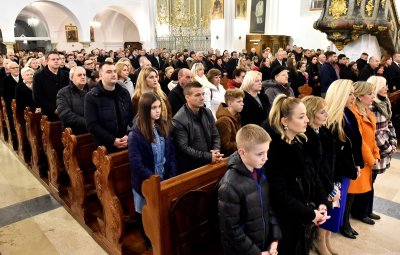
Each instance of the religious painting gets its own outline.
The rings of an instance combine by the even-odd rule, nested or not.
[[[90,26],[90,40],[91,42],[95,42],[94,31],[94,30],[93,26]]]
[[[78,31],[77,26],[70,25],[66,25],[65,27],[66,35],[67,42],[78,42]]]
[[[211,7],[212,11],[211,15],[212,19],[223,19],[224,17],[224,0],[211,0]]]
[[[250,21],[250,33],[255,33],[264,34],[265,30],[265,20],[266,4],[266,0],[252,0],[251,4]]]
[[[246,19],[247,9],[247,0],[235,0],[235,18],[238,19]]]

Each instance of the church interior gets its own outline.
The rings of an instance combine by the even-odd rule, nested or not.
[[[277,61],[281,52],[285,54],[284,61],[293,57],[297,62],[306,61],[307,69],[312,58],[332,52],[340,58],[344,56],[347,65],[353,65],[365,53],[368,57],[365,62],[376,57],[384,67],[383,57],[387,56],[400,66],[400,38],[400,0],[113,0],[17,0],[11,3],[4,3],[0,23],[0,70],[10,55],[19,61],[19,67],[22,71],[31,56],[38,60],[40,72],[47,60],[46,53],[55,51],[64,57],[63,68],[68,71],[77,66],[86,66],[87,61],[92,60],[93,68],[85,73],[88,79],[98,82],[102,62],[125,60],[130,61],[131,74],[143,68],[140,56],[147,56],[157,71],[161,81],[167,76],[167,67],[174,66],[181,56],[192,60],[184,63],[188,69],[201,57],[205,70],[215,69],[218,58],[226,65],[236,52],[240,61],[248,61],[243,68],[248,71],[256,70],[261,75],[260,63]],[[153,175],[143,182],[141,189],[146,202],[139,220],[132,193],[131,172],[128,149],[108,153],[104,147],[96,147],[91,134],[73,134],[70,128],[64,128],[60,121],[51,121],[39,112],[23,111],[24,123],[19,123],[15,103],[11,103],[14,113],[8,110],[2,97],[0,112],[0,255],[113,254],[149,254],[160,255],[189,254],[224,254],[219,244],[215,244],[219,234],[216,208],[207,204],[217,201],[216,187],[227,168],[227,158],[163,181],[159,175]],[[351,225],[360,234],[348,239],[339,233],[332,233],[331,244],[337,252],[324,253],[312,248],[309,254],[339,255],[400,254],[400,153],[394,149],[390,167],[374,181],[373,210],[381,217],[372,224],[366,224],[355,218],[350,218]],[[400,132],[400,93],[394,84],[388,84],[394,129]],[[210,200],[198,199],[178,208],[178,201],[185,193],[194,190],[208,192]],[[185,211],[194,216],[189,218],[194,221],[207,216],[204,225],[183,224],[177,218],[184,217]],[[218,71],[224,88],[231,78],[227,67]],[[204,243],[192,243],[193,239],[204,239]],[[312,94],[300,90],[300,97]],[[297,65],[296,73],[300,71],[302,65]]]

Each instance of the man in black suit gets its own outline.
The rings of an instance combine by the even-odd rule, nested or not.
[[[374,75],[376,75],[376,71],[379,65],[379,59],[373,56],[371,56],[368,63],[360,72],[359,76],[358,81],[365,81],[370,77]]]
[[[396,91],[397,89],[400,85],[400,53],[395,53],[393,56],[393,61],[390,67],[394,75],[394,81],[392,89],[392,91]]]
[[[360,70],[360,71],[367,65],[368,55],[367,53],[363,52],[358,60],[356,61],[358,70]]]
[[[163,69],[164,65],[164,61],[159,55],[159,51],[158,49],[154,49],[153,52],[153,54],[149,56],[149,59],[151,63],[151,65],[159,71],[164,71]]]
[[[178,77],[178,83],[170,92],[168,96],[168,100],[171,106],[172,112],[172,116],[174,116],[186,102],[185,96],[184,96],[183,92],[183,88],[188,84],[192,82],[193,78],[193,74],[189,69],[183,68],[179,70]]]
[[[238,62],[238,53],[236,51],[232,51],[231,53],[231,57],[227,63],[226,68],[228,74],[228,78],[233,79],[233,71],[237,68]]]

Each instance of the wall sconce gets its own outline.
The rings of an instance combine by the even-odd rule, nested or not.
[[[217,41],[219,38],[218,34],[216,37]]]
[[[240,36],[238,38],[240,41],[242,37]]]

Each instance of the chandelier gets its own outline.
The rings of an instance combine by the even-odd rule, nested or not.
[[[90,23],[93,28],[97,28],[101,27],[101,22],[95,20]]]
[[[38,20],[35,16],[34,18],[33,12],[34,14],[32,4],[30,4],[31,9],[32,17],[28,18],[27,22],[30,27],[36,27],[39,23],[40,22],[39,19]]]
[[[27,22],[30,27],[35,27],[39,24],[39,20],[35,17],[32,17],[28,19]]]

